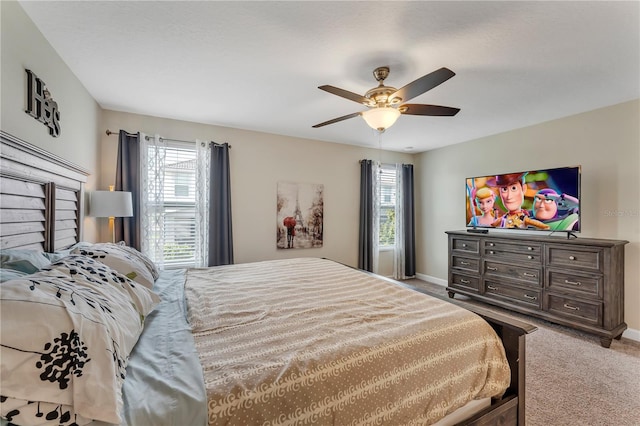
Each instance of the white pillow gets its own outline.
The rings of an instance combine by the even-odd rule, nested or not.
[[[99,261],[116,270],[130,279],[135,281],[145,286],[151,290],[155,280],[150,268],[143,262],[139,256],[131,254],[124,246],[120,246],[112,243],[98,243],[90,245],[79,247],[72,250],[72,254],[80,254]]]
[[[2,326],[0,337],[0,356],[3,398],[0,408],[2,417],[17,424],[44,424],[43,412],[50,424],[59,424],[66,418],[84,423],[88,419],[120,424],[122,420],[120,415],[123,404],[121,391],[129,356],[143,329],[144,319],[159,302],[159,297],[145,287],[134,282],[104,264],[80,255],[70,255],[32,275],[2,283],[0,298],[0,319]]]

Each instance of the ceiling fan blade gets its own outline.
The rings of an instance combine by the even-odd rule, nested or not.
[[[367,106],[372,105],[372,101],[369,99],[361,95],[342,89],[333,86],[327,85],[317,87],[320,89],[335,95],[348,99]]]
[[[409,115],[436,116],[454,116],[461,110],[458,108],[434,105],[418,104],[404,104],[398,108],[402,114]]]
[[[401,102],[405,102],[432,89],[441,84],[455,75],[455,73],[447,68],[443,67],[416,80],[406,85],[390,95],[389,99],[400,98]]]
[[[338,122],[358,116],[362,115],[362,112],[358,112],[340,117],[321,123],[312,126],[313,128],[317,128]]]

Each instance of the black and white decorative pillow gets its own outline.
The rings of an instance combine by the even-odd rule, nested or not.
[[[0,414],[9,421],[18,424],[47,424],[82,425],[94,419],[116,424],[121,422],[120,414],[123,404],[121,391],[129,355],[142,331],[145,317],[159,303],[159,298],[151,291],[98,261],[79,255],[70,255],[32,275],[2,283],[0,314],[2,333],[0,337],[0,359],[3,375],[0,402]]]
[[[74,254],[80,254],[99,261],[105,264],[133,280],[151,289],[157,276],[154,273],[158,274],[154,264],[150,260],[134,249],[121,245],[109,243],[99,243],[76,248],[71,252]]]
[[[133,248],[126,245],[124,241],[119,241],[116,245],[119,249],[126,251],[130,255],[137,259],[145,265],[148,269],[152,275],[154,280],[158,279],[160,275],[160,272],[154,262],[150,258],[139,251]]]

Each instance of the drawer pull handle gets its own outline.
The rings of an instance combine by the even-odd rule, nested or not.
[[[494,251],[489,251],[489,254],[493,255],[494,253]]]
[[[565,279],[564,283],[578,286],[582,285],[581,284],[581,282],[574,281],[570,281],[566,279]]]
[[[470,262],[460,261],[460,264],[466,266],[470,265]]]
[[[531,300],[537,300],[537,297],[536,296],[532,296],[525,294],[524,293],[524,297]]]
[[[525,272],[522,274],[526,277],[531,277],[535,278],[537,276],[534,274]]]
[[[470,284],[470,281],[465,279],[460,279],[460,282],[463,284]]]
[[[574,310],[575,311],[579,311],[580,309],[579,307],[573,306],[570,305],[565,303],[563,306],[568,309]]]
[[[527,250],[532,251],[534,250],[534,248],[529,246],[528,248],[527,246]]]
[[[534,259],[534,257],[530,255],[529,255],[526,257],[530,260]]]
[[[576,260],[576,257],[574,256],[569,256],[569,260]]]
[[[487,288],[490,290],[498,290],[498,288],[493,286],[488,285]]]
[[[487,270],[494,271],[498,271],[498,268],[496,267],[487,266]]]
[[[491,247],[494,247],[494,243],[489,243],[490,248]]]
[[[464,242],[462,245],[463,248],[466,248],[467,246],[466,242],[465,244]]]

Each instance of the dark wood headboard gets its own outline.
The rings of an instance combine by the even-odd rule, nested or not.
[[[90,172],[82,168],[3,131],[0,131],[0,249],[18,248],[39,250],[51,252],[70,246],[82,239],[82,224],[84,216],[84,185]]]

